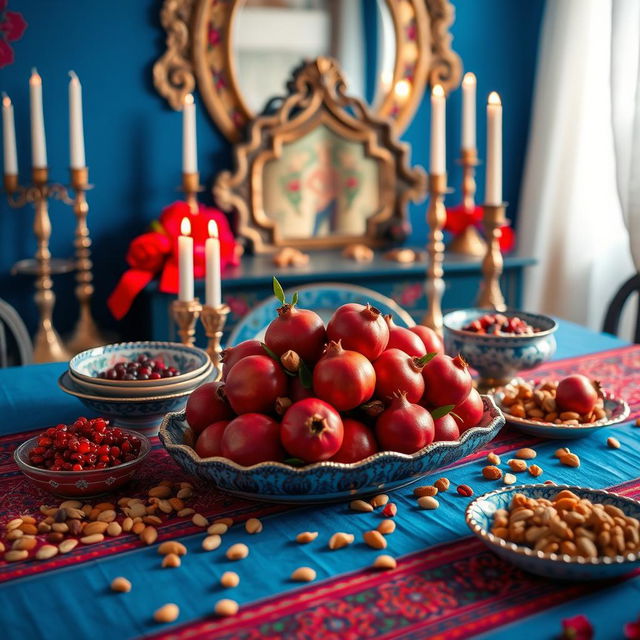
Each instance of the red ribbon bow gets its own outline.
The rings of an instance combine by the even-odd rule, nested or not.
[[[481,224],[483,216],[483,208],[480,206],[476,206],[472,209],[465,208],[463,204],[458,206],[447,208],[446,213],[446,221],[444,229],[455,235],[462,233],[468,226],[473,225],[477,227]],[[500,248],[502,252],[506,253],[512,250],[515,244],[515,234],[511,226],[508,224],[501,227],[501,236],[499,240]]]

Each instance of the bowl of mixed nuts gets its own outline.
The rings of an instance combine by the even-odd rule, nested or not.
[[[481,496],[470,503],[466,511],[466,521],[471,531],[499,556],[526,571],[551,578],[571,580],[593,580],[610,578],[628,573],[640,566],[640,502],[607,491],[575,486],[537,484],[533,485],[508,486]]]
[[[567,400],[563,396],[561,385],[571,378],[580,378],[578,374],[560,381],[551,380],[529,381],[518,378],[496,392],[494,396],[497,403],[505,415],[506,420],[521,431],[534,436],[552,439],[578,439],[605,427],[622,422],[630,416],[630,408],[628,403],[609,392],[598,388],[592,399],[576,398],[576,393]],[[558,395],[559,386],[561,393]]]

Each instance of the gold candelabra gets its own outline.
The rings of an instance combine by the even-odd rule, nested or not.
[[[89,348],[107,343],[100,333],[91,313],[90,303],[94,292],[91,255],[90,248],[92,244],[87,223],[87,217],[89,209],[85,193],[93,187],[88,182],[88,167],[70,169],[71,182],[70,186],[74,192],[73,209],[76,219],[75,238],[74,242],[76,263],[76,296],[79,302],[80,314],[73,333],[68,345],[69,350],[73,353],[78,353]]]
[[[4,187],[7,192],[9,205],[13,208],[20,208],[30,202],[34,207],[34,219],[33,228],[37,243],[35,258],[36,290],[34,298],[39,311],[39,324],[34,340],[34,359],[36,363],[63,361],[69,359],[69,355],[53,325],[52,318],[56,298],[53,289],[51,261],[51,254],[49,248],[49,241],[51,234],[51,223],[48,210],[48,199],[53,198],[68,202],[67,191],[63,185],[48,182],[48,167],[32,168],[32,184],[27,187],[19,186],[18,175],[4,175]]]
[[[475,195],[476,189],[475,172],[475,168],[479,163],[477,155],[477,149],[461,149],[461,157],[459,161],[462,167],[463,174],[462,187],[462,203],[465,211],[472,212],[475,210]],[[449,250],[456,253],[473,256],[483,256],[486,251],[486,244],[473,224],[470,224],[459,234],[452,239],[449,245]]]
[[[208,341],[207,352],[213,364],[216,368],[216,381],[222,378],[222,368],[221,355],[222,353],[221,340],[226,322],[230,309],[228,305],[223,304],[216,307],[206,305],[202,307],[201,315],[201,319]]]
[[[197,298],[188,301],[174,300],[171,305],[171,310],[174,320],[178,327],[178,333],[183,344],[191,346],[195,343],[195,330],[196,322],[202,310],[202,306]]]
[[[435,330],[441,336],[443,320],[441,304],[445,286],[443,278],[443,264],[444,255],[443,228],[446,221],[446,212],[444,204],[444,196],[447,191],[447,173],[442,174],[430,174],[429,179],[429,194],[430,200],[427,212],[427,220],[429,227],[429,235],[427,248],[428,256],[427,277],[425,287],[428,303],[427,311],[423,319],[423,324]]]
[[[204,190],[203,189],[199,182],[199,172],[182,173],[182,185],[181,189],[185,195],[185,200],[189,206],[191,214],[196,214],[199,208],[198,201],[198,193]]]
[[[499,311],[504,311],[506,307],[503,295],[500,286],[500,279],[503,269],[503,259],[499,244],[501,229],[506,220],[505,216],[506,202],[498,205],[490,204],[484,204],[483,224],[487,241],[486,252],[482,262],[483,281],[481,282],[477,305],[482,308],[489,308]]]

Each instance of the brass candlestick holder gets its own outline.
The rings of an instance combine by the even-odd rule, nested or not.
[[[423,324],[435,330],[441,336],[443,320],[441,304],[445,286],[443,278],[443,264],[444,255],[443,228],[446,221],[446,212],[444,204],[444,196],[447,191],[447,173],[429,175],[429,194],[430,200],[427,212],[427,220],[429,227],[429,232],[427,248],[428,256],[427,276],[425,286],[428,303],[427,311],[422,321]]]
[[[476,189],[475,172],[475,168],[479,163],[477,155],[477,149],[461,149],[461,157],[459,161],[462,167],[463,174],[462,187],[462,205],[465,210],[471,212],[475,210],[475,195]],[[486,244],[478,232],[474,225],[468,225],[463,232],[455,236],[451,241],[448,248],[451,252],[478,257],[483,256],[486,252]]]
[[[224,327],[226,323],[227,317],[230,312],[230,306],[223,304],[217,307],[214,307],[206,305],[202,307],[201,316],[201,321],[204,327],[206,336],[208,337],[208,345],[206,350],[213,364],[217,368],[216,381],[222,378],[222,368],[221,355],[222,351],[221,342]]]
[[[73,353],[78,353],[89,348],[106,344],[105,340],[100,333],[91,313],[90,303],[94,292],[91,255],[91,240],[87,223],[87,217],[89,209],[85,193],[93,187],[88,182],[88,167],[70,169],[71,187],[75,194],[73,201],[73,210],[76,217],[75,240],[74,240],[76,263],[76,296],[79,302],[80,314],[73,333],[68,345],[69,350]]]
[[[52,318],[56,298],[53,289],[51,261],[51,254],[49,248],[49,241],[51,234],[51,223],[48,210],[48,199],[53,198],[68,202],[67,191],[63,185],[48,183],[48,168],[32,168],[32,185],[25,187],[19,186],[18,175],[4,175],[4,185],[7,192],[9,205],[13,208],[20,208],[29,203],[33,204],[35,213],[33,227],[37,243],[37,249],[35,254],[36,276],[34,298],[39,311],[39,324],[34,340],[34,359],[36,363],[64,361],[69,359],[69,355],[53,325]]]
[[[195,339],[195,330],[196,322],[202,309],[202,306],[196,297],[192,300],[188,301],[174,300],[171,305],[171,310],[174,320],[178,327],[178,332],[182,343],[189,346],[193,346]]]
[[[199,172],[182,173],[182,185],[181,189],[185,195],[185,200],[189,206],[192,214],[198,213],[199,207],[197,196],[199,192],[203,191],[203,187],[199,182]]]
[[[483,224],[487,241],[487,248],[482,263],[483,278],[480,287],[477,304],[482,308],[489,308],[499,311],[504,311],[506,306],[500,286],[500,279],[503,269],[503,259],[499,244],[499,240],[501,236],[501,228],[506,222],[505,214],[506,202],[498,205],[483,204],[484,211]]]

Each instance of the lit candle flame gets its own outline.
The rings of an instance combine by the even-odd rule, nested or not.
[[[10,107],[12,103],[11,104],[11,100],[8,95],[4,92],[2,92],[2,100],[3,106],[8,107]]]
[[[180,231],[181,235],[185,236],[189,236],[191,233],[191,225],[189,219],[185,217],[185,218],[182,219],[180,227]]]
[[[217,223],[213,220],[208,221],[208,231],[209,237],[217,239],[219,236]]]
[[[467,86],[476,84],[476,78],[475,74],[471,72],[467,72],[464,76],[462,84]]]
[[[184,104],[192,104],[194,101],[193,95],[189,93],[190,94],[186,94],[184,98]]]
[[[442,86],[443,85],[437,84],[433,87],[432,91],[432,95],[436,97],[444,97],[444,90]]]
[[[405,98],[409,96],[410,92],[410,84],[408,80],[404,79],[397,82],[394,89],[396,96],[400,98]]]
[[[494,92],[491,92],[488,98],[488,104],[493,105],[501,105],[501,100],[499,95],[497,92],[493,91]]]

